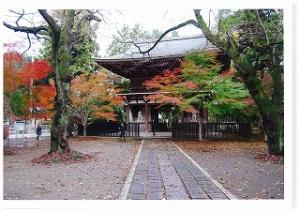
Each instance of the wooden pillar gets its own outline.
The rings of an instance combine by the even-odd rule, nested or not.
[[[148,132],[149,132],[149,125],[148,121],[149,113],[149,108],[148,101],[145,101],[145,131]]]
[[[129,112],[130,108],[130,106],[131,105],[127,104],[126,111],[126,123],[129,123],[129,118],[130,110]]]

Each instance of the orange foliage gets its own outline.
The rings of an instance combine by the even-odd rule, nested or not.
[[[77,120],[81,125],[84,120],[88,120],[88,118],[95,119],[116,120],[116,114],[114,113],[113,106],[119,105],[123,104],[123,97],[116,95],[121,91],[113,87],[113,86],[109,81],[107,75],[103,73],[98,72],[91,75],[82,74],[72,81],[71,86],[71,96],[74,109],[77,115]]]
[[[176,68],[172,70],[165,70],[162,75],[155,75],[152,79],[148,80],[144,83],[147,89],[155,90],[157,93],[148,97],[149,100],[156,101],[160,102],[161,105],[166,104],[170,104],[179,106],[183,110],[187,112],[198,112],[190,106],[185,103],[184,100],[180,94],[182,92],[186,92],[186,91],[199,89],[198,85],[191,81],[186,81],[182,79],[181,72],[181,68]]]
[[[33,82],[36,81],[41,80],[47,76],[52,70],[50,64],[46,61],[42,60],[38,60],[31,62],[26,62],[21,54],[11,49],[15,45],[6,45],[10,50],[4,53],[3,57],[4,67],[4,94],[9,95],[17,90],[22,87],[27,88],[31,90],[31,97],[29,96],[26,97],[28,103],[27,108],[40,108],[38,113],[33,112],[32,116],[36,118],[50,118],[51,114],[49,110],[53,109],[53,101],[56,94],[56,88],[52,85],[43,85],[33,86]],[[32,111],[36,111],[35,109]]]
[[[4,82],[4,92],[7,93],[15,92],[22,83],[22,78],[20,77],[18,68],[23,60],[23,59],[22,55],[17,52],[13,51],[12,52],[8,52],[4,53],[3,58],[3,62]]]
[[[19,74],[20,74],[20,76],[23,80],[23,84],[28,86],[32,85],[31,84],[32,79],[34,81],[40,80],[44,78],[49,75],[52,70],[51,67],[47,61],[39,60],[35,60],[37,61],[27,63],[25,64]]]
[[[178,97],[168,96],[164,94],[157,94],[153,95],[150,95],[148,98],[149,100],[158,101],[162,104],[166,104],[167,103],[179,106],[182,101],[182,99]]]

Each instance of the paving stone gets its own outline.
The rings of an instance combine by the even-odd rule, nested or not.
[[[227,199],[226,195],[219,189],[189,160],[170,142],[146,142],[143,147],[129,191],[128,199],[164,199],[162,198],[178,200],[185,199]]]
[[[160,179],[149,179],[147,180],[147,184],[161,184],[162,183],[162,179],[160,176]]]
[[[203,190],[207,193],[224,193],[212,183],[210,184],[208,184],[202,185]]]
[[[151,192],[147,193],[147,199],[150,200],[159,200],[163,199],[163,195],[162,192]]]
[[[223,193],[208,193],[208,196],[212,199],[225,199],[225,200],[229,198]]]
[[[145,184],[145,180],[137,179],[133,179],[131,183],[136,184]]]
[[[127,199],[136,200],[145,200],[146,198],[145,199],[145,194],[135,194],[129,193]]]
[[[187,196],[186,192],[175,191],[173,192],[166,192],[166,199],[169,200],[185,200],[190,199],[188,195]]]
[[[141,194],[145,193],[145,185],[143,184],[134,183],[133,185],[133,182],[130,186],[129,193],[136,194]]]
[[[156,186],[153,185],[151,186],[147,186],[146,189],[147,192],[159,192],[163,191],[163,187],[160,185],[154,185]]]

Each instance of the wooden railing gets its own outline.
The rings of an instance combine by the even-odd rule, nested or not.
[[[97,121],[87,127],[86,133],[87,131],[87,136],[100,136],[113,137],[120,136],[120,132],[119,127],[120,129],[120,124],[121,123],[117,122]],[[126,129],[125,136],[132,137],[139,137],[140,135],[140,123],[127,123],[126,125]],[[79,125],[78,128],[78,135],[81,136],[83,135],[83,127]]]
[[[126,127],[127,128],[126,131],[126,136],[131,137],[139,137],[140,135],[140,123],[128,123]]]
[[[177,139],[198,139],[199,137],[199,124],[196,122],[185,122],[181,123],[172,123],[172,138]]]
[[[251,135],[251,125],[248,123],[225,123],[218,122],[220,123],[201,123],[201,138],[209,140],[224,140],[245,139],[249,139]],[[195,122],[185,122],[181,123],[172,123],[172,137],[175,139],[200,139],[199,132],[199,123]]]

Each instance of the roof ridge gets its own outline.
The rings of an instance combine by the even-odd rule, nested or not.
[[[202,34],[198,34],[198,35],[189,36],[177,37],[168,38],[164,38],[161,40],[159,41],[162,42],[169,41],[184,40],[199,38],[204,38],[206,37]],[[153,43],[157,41],[158,39],[159,38],[155,39],[151,38],[153,39],[148,39],[147,41],[147,39],[140,41],[136,41],[135,44],[151,43]],[[133,42],[131,41],[127,41],[131,43]]]

